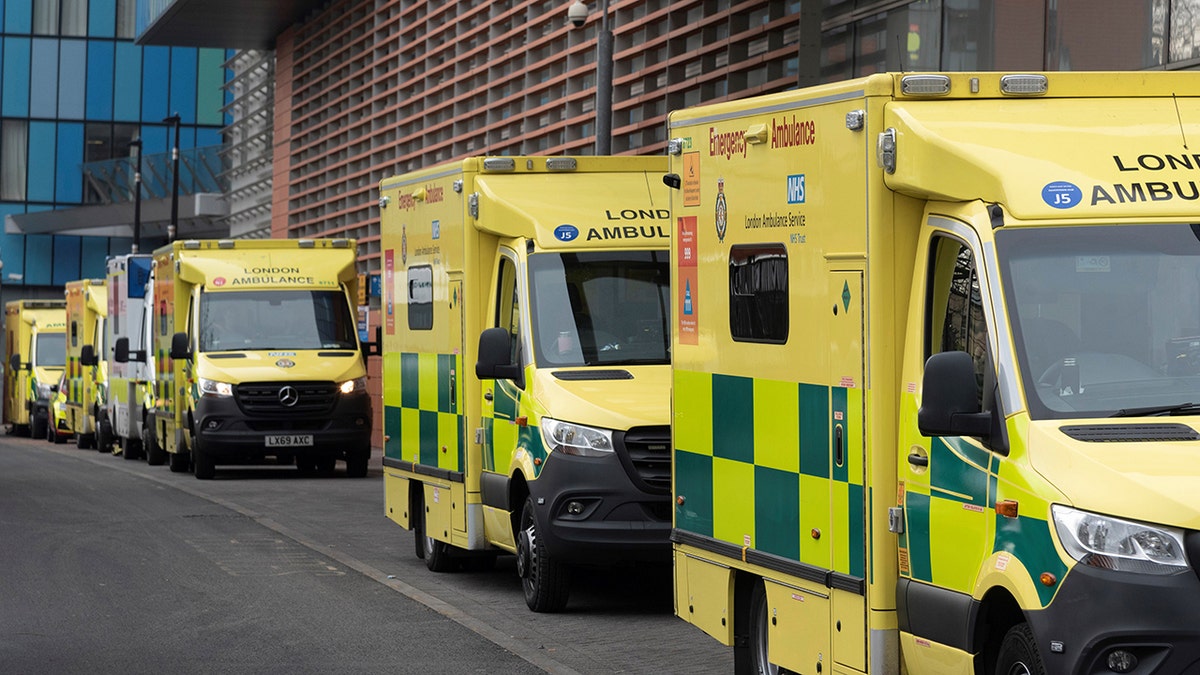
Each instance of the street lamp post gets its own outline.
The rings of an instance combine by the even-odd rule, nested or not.
[[[609,0],[601,0],[601,20],[597,41],[596,127],[595,155],[611,155],[612,128],[613,60],[613,35],[609,12]],[[588,13],[587,6],[580,0],[576,0],[568,9],[568,17],[577,28],[585,24]]]
[[[174,242],[178,229],[178,203],[179,195],[180,135],[181,117],[177,111],[174,115],[163,119],[163,123],[174,126],[174,142],[172,150],[172,159],[173,167],[171,213],[170,222],[168,228],[168,242]]]
[[[141,224],[142,158],[142,148],[143,144],[141,138],[137,137],[130,142],[130,146],[137,149],[137,156],[134,180],[134,212],[132,253],[138,253],[140,248]]]

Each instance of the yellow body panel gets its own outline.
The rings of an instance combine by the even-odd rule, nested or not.
[[[86,439],[95,434],[97,429],[96,413],[104,403],[102,393],[107,385],[107,366],[104,360],[104,323],[108,308],[107,288],[104,279],[85,279],[67,283],[65,287],[67,306],[67,393],[65,405],[68,431]],[[94,365],[85,365],[80,361],[84,345],[91,346],[93,357],[102,359]]]

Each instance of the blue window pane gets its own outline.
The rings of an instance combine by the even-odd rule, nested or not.
[[[196,146],[197,148],[221,145],[223,141],[219,129],[211,128],[200,128],[196,130],[197,135]]]
[[[24,266],[24,255],[25,239],[24,235],[3,233],[0,227],[0,251],[4,263],[2,271],[3,284],[23,284]],[[8,215],[16,215],[24,212],[23,206],[12,204],[0,204],[0,221]]]
[[[3,70],[3,94],[0,108],[4,117],[27,117],[29,112],[30,55],[31,41],[26,38],[7,38],[4,43]]]
[[[107,242],[104,238],[96,237],[82,237],[83,249],[80,264],[80,278],[103,279],[106,275],[106,257]]]
[[[198,51],[193,48],[172,48],[171,53],[170,114],[179,113],[183,124],[195,124],[196,120]]]
[[[19,1],[8,0],[5,4],[4,20],[5,32],[29,34],[32,29],[32,3],[27,0]]]
[[[55,235],[53,243],[53,278],[52,283],[56,286],[62,286],[73,280],[83,278],[80,272],[81,238],[77,236]]]
[[[127,42],[117,42],[116,46],[115,77],[113,101],[115,121],[136,121],[141,120],[142,48]]]
[[[29,158],[27,200],[33,202],[52,202],[54,197],[55,180],[56,138],[55,124],[51,122],[29,122]]]
[[[57,114],[57,88],[52,85],[58,80],[58,41],[50,39],[34,39],[32,46],[32,82],[38,85],[31,88],[30,105],[30,115],[34,117],[54,118]]]
[[[113,42],[101,41],[89,41],[88,46],[87,73],[87,92],[86,111],[88,119],[99,120],[108,120],[113,118],[114,62],[115,51]]]
[[[24,281],[25,285],[51,285],[51,265],[47,265],[45,261],[53,261],[53,237],[49,235],[25,235],[26,242],[25,251],[26,260],[30,262],[26,267]]]
[[[63,123],[59,125],[57,158],[56,201],[60,203],[79,204],[82,200],[83,178],[81,168],[84,150],[84,125],[75,123]]]
[[[116,0],[89,0],[89,22],[88,35],[94,37],[114,37],[115,33],[116,5]]]
[[[170,66],[169,62],[170,48],[164,47],[145,47],[143,51],[142,96],[142,120],[148,122],[158,122],[172,113],[168,111],[168,81],[170,73]]]
[[[61,43],[60,54],[58,109],[58,118],[63,119],[83,119],[85,111],[86,60],[87,43],[81,40],[65,40]]]
[[[161,126],[147,125],[142,127],[143,150],[146,156],[164,153],[168,153],[170,150],[167,128]]]

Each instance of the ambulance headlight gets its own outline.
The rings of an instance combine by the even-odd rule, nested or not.
[[[343,382],[339,385],[339,389],[342,394],[345,395],[364,392],[366,391],[366,382],[367,378],[365,376]]]
[[[1078,510],[1060,505],[1052,505],[1052,513],[1058,536],[1065,550],[1078,562],[1097,568],[1160,575],[1173,574],[1188,569],[1182,529],[1146,524]]]
[[[613,454],[612,431],[554,420],[550,418],[542,418],[540,427],[545,445],[549,450],[582,457],[599,457]]]
[[[233,385],[228,383],[203,378],[199,378],[199,386],[202,396],[217,397],[224,398],[233,396]]]

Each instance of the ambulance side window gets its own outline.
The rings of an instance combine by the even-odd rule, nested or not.
[[[975,366],[978,399],[982,409],[986,409],[984,395],[984,380],[989,368],[987,328],[982,303],[978,273],[971,249],[959,240],[944,236],[938,236],[932,239],[927,303],[926,358],[935,353],[951,351],[964,351],[971,355]]]
[[[410,330],[431,330],[434,323],[432,267],[427,265],[413,267],[408,269],[407,292],[408,326]]]
[[[72,320],[70,327],[70,331],[71,347],[78,347],[78,326],[76,321]]]
[[[506,328],[512,337],[512,350],[510,354],[510,364],[520,364],[520,345],[521,341],[520,326],[520,308],[519,285],[517,281],[517,270],[515,261],[503,255],[500,260],[498,274],[495,326]]]
[[[781,244],[734,245],[729,252],[729,320],[731,335],[734,341],[782,344],[787,341],[789,328],[788,261],[786,248]]]

